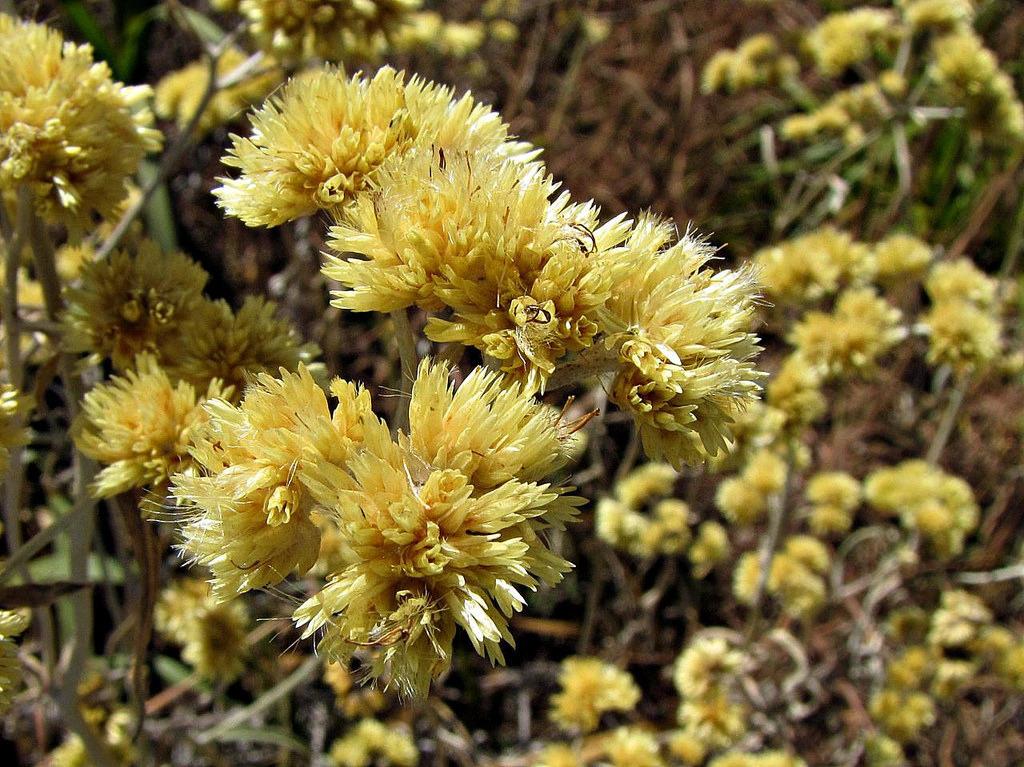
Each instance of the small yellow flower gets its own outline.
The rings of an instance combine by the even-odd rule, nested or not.
[[[597,658],[583,657],[572,657],[563,661],[559,678],[560,692],[551,697],[551,718],[562,728],[569,731],[576,730],[586,733],[596,730],[599,725],[601,716],[608,711],[631,711],[640,700],[641,693],[631,675],[627,672]]]
[[[151,94],[148,86],[128,87],[112,80],[108,64],[93,62],[91,46],[65,42],[58,31],[0,13],[0,188],[7,203],[21,186],[31,191],[36,209],[45,219],[87,226],[95,215],[112,218],[127,192],[126,183],[146,153],[160,149],[162,135],[151,127],[152,115],[140,105]]]

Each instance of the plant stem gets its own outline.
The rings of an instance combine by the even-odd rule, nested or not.
[[[93,616],[91,590],[84,589],[71,596],[74,627],[73,639],[57,698],[57,702],[68,728],[80,738],[92,763],[98,767],[113,767],[114,763],[105,746],[85,720],[79,708],[78,687],[92,652]],[[69,536],[70,579],[77,582],[86,582],[88,578],[88,561],[94,529],[94,507],[88,489],[93,473],[93,465],[72,446],[73,476],[72,485],[73,513],[78,523]],[[56,268],[54,249],[43,222],[32,214],[29,229],[37,280],[41,285],[48,317],[53,323],[59,320],[63,304],[60,281]],[[77,415],[82,397],[82,386],[70,356],[62,352],[58,356],[58,367],[64,387],[69,421]]]
[[[404,429],[408,427],[409,419],[409,407],[413,385],[418,365],[418,356],[416,348],[416,340],[409,321],[408,310],[401,309],[391,312],[390,316],[394,326],[401,364],[401,381],[400,385],[401,397],[396,410],[396,416],[395,429]]]
[[[926,461],[933,465],[937,463],[952,433],[970,381],[970,376],[963,376],[957,382],[951,393],[937,430],[926,454]]]

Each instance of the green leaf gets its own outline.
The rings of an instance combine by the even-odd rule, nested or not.
[[[108,63],[113,71],[116,78],[120,80],[126,79],[120,67],[119,57],[114,47],[94,17],[81,0],[61,0],[61,4],[64,11],[83,37],[92,45],[97,55]]]

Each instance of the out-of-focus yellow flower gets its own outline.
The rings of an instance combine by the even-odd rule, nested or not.
[[[927,269],[932,257],[932,248],[926,243],[908,234],[897,233],[888,236],[874,245],[874,250],[877,267],[877,278],[881,284],[889,284],[918,277]]]
[[[283,73],[271,61],[263,64],[254,76],[247,76],[238,83],[218,89],[207,105],[196,126],[197,133],[201,136],[237,118],[246,109],[265,98],[282,80]],[[193,118],[209,83],[209,65],[203,60],[192,63],[163,77],[155,87],[154,110],[162,118],[175,120],[179,127],[185,127]],[[236,46],[225,51],[217,63],[216,77],[222,78],[234,72],[247,61],[248,55]]]
[[[865,497],[872,506],[881,511],[899,517],[904,526],[920,532],[936,556],[947,559],[963,551],[965,537],[977,527],[979,512],[971,488],[964,480],[946,473],[922,460],[909,460],[892,467],[876,470],[866,478],[864,486]]]
[[[112,80],[108,64],[93,62],[91,46],[66,43],[58,31],[0,13],[0,188],[5,202],[10,205],[19,187],[30,189],[37,212],[48,220],[88,226],[94,214],[111,218],[127,192],[126,183],[146,153],[161,148],[161,134],[152,128],[152,115],[140,105],[151,94],[148,86],[127,87]]]
[[[935,722],[936,714],[934,702],[927,694],[920,692],[902,692],[887,688],[881,690],[870,699],[869,710],[872,717],[887,734],[899,743],[904,744],[915,740],[922,730]]]
[[[602,739],[603,753],[611,767],[664,767],[664,762],[660,757],[658,740],[652,733],[634,726],[623,726],[615,729]]]
[[[753,261],[757,268],[757,277],[769,298],[783,305],[803,305],[815,302],[836,292],[842,284],[853,285],[863,284],[873,278],[876,270],[874,255],[868,246],[855,240],[848,234],[830,226],[826,226],[807,234],[796,237],[774,246],[763,249],[754,254]]]
[[[841,136],[848,145],[855,145],[863,140],[867,131],[885,124],[893,115],[893,110],[880,84],[876,82],[866,82],[837,92],[813,111],[794,115],[783,121],[780,132],[785,138],[796,141],[806,141],[825,136]]]
[[[716,757],[709,763],[708,767],[806,767],[805,760],[784,751],[774,750],[766,750],[754,753],[731,751]]]
[[[937,38],[932,45],[932,62],[928,72],[950,105],[963,109],[968,123],[978,131],[979,136],[995,146],[1008,148],[1019,147],[1024,138],[1024,108],[1015,91],[1012,78],[1000,68],[996,57],[973,31],[968,28]]]
[[[742,668],[744,660],[743,653],[729,645],[728,641],[721,637],[699,635],[694,637],[677,659],[673,671],[673,680],[676,688],[684,698],[700,698],[711,694],[714,690],[723,686]]]
[[[820,366],[814,365],[798,352],[788,356],[777,373],[771,378],[767,388],[767,403],[783,415],[785,429],[792,434],[796,434],[824,414],[826,406],[826,400],[821,390],[824,376]]]
[[[610,388],[610,398],[634,418],[646,455],[678,467],[685,463],[699,463],[728,451],[731,421],[760,395],[760,375],[752,360],[760,349],[751,328],[757,294],[753,273],[750,269],[713,271],[705,267],[714,250],[704,240],[689,233],[676,241],[672,226],[646,215],[637,222],[616,258],[609,260],[608,273],[615,288],[608,303],[610,327],[620,329],[608,342],[618,348],[619,368]]]
[[[208,583],[197,579],[184,579],[173,583],[164,590],[154,609],[155,628],[170,641],[182,646],[182,659],[204,677],[229,682],[237,678],[244,668],[245,652],[245,636],[250,624],[249,614],[242,600],[219,602],[214,598]]]
[[[173,476],[172,494],[190,513],[182,532],[184,553],[212,570],[215,596],[223,599],[251,589],[278,583],[294,570],[304,574],[319,555],[320,532],[310,517],[312,498],[298,477],[309,460],[323,460],[341,467],[362,439],[365,421],[372,418],[368,393],[353,385],[336,379],[330,390],[339,401],[331,412],[326,395],[302,364],[296,373],[283,373],[280,379],[260,373],[237,407],[224,400],[209,400],[205,406],[210,418],[193,432],[191,452],[197,472]]]
[[[956,29],[969,29],[974,19],[974,6],[972,0],[897,0],[896,4],[899,8],[904,19],[915,31],[933,30],[938,31],[948,31]]]
[[[788,339],[811,364],[819,366],[832,376],[845,376],[868,373],[875,369],[878,359],[906,336],[908,331],[900,325],[901,312],[882,298],[871,287],[845,290],[839,297],[833,312],[827,313],[816,311],[807,312],[793,327]]]
[[[805,496],[812,506],[809,513],[809,524],[813,532],[820,535],[832,533],[844,533],[849,530],[853,522],[853,513],[861,501],[861,485],[855,478],[844,472],[822,472],[815,475],[808,481],[805,491]]]
[[[449,382],[449,367],[422,363],[410,401],[410,432],[393,441],[384,423],[364,418],[362,449],[348,460],[344,471],[338,462],[318,458],[300,467],[299,476],[325,513],[334,520],[357,559],[342,571],[332,574],[326,587],[295,610],[295,619],[307,637],[323,631],[320,650],[342,661],[362,646],[375,648],[369,668],[372,677],[388,676],[405,695],[424,695],[432,680],[446,671],[452,660],[452,643],[459,627],[466,632],[476,651],[496,662],[503,662],[501,641],[511,641],[507,619],[525,604],[520,590],[558,582],[570,565],[545,547],[543,530],[566,523],[580,501],[541,480],[566,462],[558,415],[540,405],[517,385],[503,386],[500,374],[477,368],[456,391]]]
[[[611,711],[631,711],[641,699],[640,690],[629,673],[597,658],[585,657],[571,657],[562,662],[559,678],[560,692],[552,696],[550,717],[563,729],[588,733],[598,728],[602,714]]]
[[[330,69],[308,72],[294,78],[250,116],[253,128],[250,137],[232,136],[233,145],[223,163],[242,172],[237,179],[223,178],[215,194],[222,209],[251,226],[275,226],[322,209],[338,210],[372,182],[380,165],[390,156],[408,151],[412,146],[437,147],[455,153],[498,148],[504,145],[507,155],[528,154],[525,144],[508,143],[507,128],[498,115],[468,95],[456,100],[451,90],[413,77],[407,82],[404,74],[385,66],[370,78],[357,74],[348,79],[342,72]]]
[[[248,297],[236,314],[224,301],[204,302],[196,311],[195,318],[172,343],[165,356],[167,369],[173,377],[185,380],[200,388],[217,379],[234,388],[235,396],[241,396],[247,384],[261,373],[276,374],[281,368],[294,373],[302,363],[316,376],[322,372],[322,364],[312,362],[320,353],[315,343],[303,343],[294,329],[288,322],[277,317],[275,305],[259,297]]]
[[[332,62],[355,59],[374,60],[389,50],[393,36],[397,34],[422,4],[422,0],[240,0],[238,10],[249,22],[251,35],[265,51],[294,63],[316,58]]]
[[[140,243],[134,255],[126,250],[115,251],[108,259],[86,263],[81,270],[80,283],[67,289],[68,307],[64,318],[66,346],[70,351],[88,353],[94,362],[108,357],[118,371],[130,368],[139,354],[151,353],[161,362],[190,322],[194,321],[203,303],[202,290],[208,278],[207,274],[195,261],[180,253],[163,254],[155,243],[147,240]]]
[[[418,763],[419,753],[414,739],[406,727],[397,723],[385,723],[373,718],[363,718],[343,736],[332,743],[329,754],[334,767],[367,767],[372,764],[387,767],[413,767]]]
[[[577,749],[565,744],[549,744],[539,752],[532,763],[532,767],[584,767],[585,762]]]
[[[136,359],[135,369],[99,385],[85,395],[81,413],[73,431],[76,446],[86,455],[107,465],[97,475],[91,491],[98,497],[111,497],[135,487],[163,487],[173,473],[189,471],[192,464],[188,449],[191,431],[208,417],[193,387],[185,382],[174,384],[152,356],[143,354]],[[218,381],[212,381],[205,393],[206,400],[226,395]]]
[[[725,561],[729,557],[730,547],[727,532],[723,526],[716,522],[709,520],[700,524],[695,537],[687,552],[693,569],[694,577],[703,578],[707,576],[715,566]]]
[[[899,38],[900,29],[893,11],[879,8],[861,7],[828,16],[808,32],[805,43],[821,73],[832,78],[838,76],[851,66],[869,60],[879,49],[887,49]]]
[[[736,92],[755,87],[775,84],[796,75],[799,69],[797,61],[791,56],[782,54],[774,37],[768,34],[758,34],[746,39],[736,50],[724,49],[717,51],[707,63],[702,73],[702,90],[706,93],[723,91]]]

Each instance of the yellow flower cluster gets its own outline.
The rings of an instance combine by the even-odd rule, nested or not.
[[[783,422],[780,427],[791,436],[799,435],[800,431],[818,419],[825,413],[827,402],[821,390],[824,380],[823,372],[819,367],[812,364],[800,353],[792,353],[786,357],[777,373],[771,378],[767,388],[767,400],[769,408],[781,413]]]
[[[689,507],[683,501],[670,497],[678,473],[668,464],[648,463],[632,472],[615,485],[615,497],[602,498],[598,503],[595,514],[595,526],[598,537],[610,544],[639,557],[683,553],[692,536],[688,525]],[[644,508],[650,506],[650,514],[644,514]]]
[[[906,233],[893,233],[874,245],[877,272],[876,278],[883,285],[894,284],[904,280],[920,277],[927,269],[932,259],[932,248],[920,239]]]
[[[209,418],[193,431],[191,452],[197,471],[175,475],[172,495],[193,514],[183,530],[183,551],[212,570],[215,594],[220,598],[281,582],[293,569],[304,574],[319,556],[320,531],[310,518],[313,500],[298,475],[303,463],[319,455],[342,465],[362,437],[364,419],[372,417],[368,393],[353,385],[336,379],[330,392],[339,400],[332,413],[326,395],[304,365],[295,374],[284,372],[280,379],[260,373],[237,406],[225,400],[211,400],[205,405]]]
[[[152,356],[144,353],[136,358],[135,368],[96,387],[85,395],[81,412],[73,429],[75,444],[86,455],[106,465],[97,476],[92,488],[95,497],[111,497],[130,489],[143,487],[164,488],[172,473],[188,471],[191,465],[188,449],[191,431],[207,417],[194,388],[185,382],[174,384]],[[223,391],[218,381],[212,381],[205,393],[205,400],[229,395],[231,391]]]
[[[282,80],[283,74],[271,61],[263,65],[257,76],[247,77],[237,83],[216,90],[196,125],[196,131],[201,136],[237,118],[246,109],[265,98]],[[196,61],[163,77],[155,86],[154,99],[154,110],[160,118],[175,120],[179,127],[184,127],[192,120],[209,84],[210,66],[204,61]],[[223,53],[217,63],[216,76],[221,79],[234,72],[247,61],[247,53],[236,47],[231,47]]]
[[[22,680],[22,665],[17,656],[17,646],[13,640],[19,636],[26,630],[29,624],[29,613],[7,610],[0,610],[0,713],[5,713],[10,708],[13,697]]]
[[[806,762],[802,759],[787,752],[776,750],[767,750],[754,753],[731,751],[717,757],[709,763],[707,767],[806,767]]]
[[[251,137],[232,136],[233,145],[223,163],[242,171],[238,179],[223,178],[215,194],[221,207],[250,226],[275,226],[323,209],[338,210],[374,181],[379,167],[389,157],[404,154],[414,147],[442,149],[451,152],[501,148],[502,152],[515,157],[527,152],[526,145],[508,142],[507,128],[497,115],[468,95],[456,100],[450,90],[414,77],[406,82],[404,74],[385,66],[370,78],[359,74],[349,79],[342,72],[330,69],[309,71],[293,79],[249,117],[253,127]]]
[[[853,514],[861,502],[861,485],[855,478],[844,472],[820,472],[810,478],[805,489],[805,496],[811,507],[808,513],[808,524],[813,533],[817,535],[842,534],[848,532],[853,523]]]
[[[904,527],[916,531],[922,536],[934,555],[947,560],[963,551],[966,536],[977,527],[979,511],[970,486],[962,479],[948,474],[922,460],[907,460],[895,466],[874,471],[865,480],[864,491],[867,501],[879,511],[899,517]]]
[[[197,579],[185,579],[173,583],[165,588],[154,608],[155,629],[170,641],[182,647],[182,659],[196,670],[202,677],[228,682],[235,680],[244,669],[245,651],[245,637],[251,621],[245,605],[239,599],[221,603],[215,599],[207,583]]]
[[[381,712],[389,703],[389,697],[383,690],[373,687],[356,687],[355,679],[345,664],[336,662],[326,661],[324,665],[323,681],[334,691],[336,705],[346,718],[362,718],[371,717]]]
[[[70,351],[88,354],[90,363],[110,359],[116,370],[130,370],[139,354],[151,354],[173,381],[182,380],[203,391],[217,379],[239,396],[248,380],[259,372],[275,372],[282,367],[294,371],[300,362],[309,363],[319,351],[314,344],[302,343],[289,324],[276,318],[274,306],[260,298],[248,298],[236,315],[225,302],[208,300],[202,292],[209,276],[195,261],[180,253],[162,253],[154,241],[142,240],[130,249],[117,250],[103,261],[88,261],[81,266],[79,282],[67,290],[68,307],[63,319],[65,345]]]
[[[708,752],[727,748],[744,735],[747,729],[748,712],[745,705],[735,701],[732,687],[745,662],[743,653],[730,645],[729,641],[721,637],[700,634],[694,637],[677,659],[673,673],[673,681],[682,698],[678,713],[678,721],[682,731],[677,735],[691,741],[687,750]]]
[[[225,162],[243,171],[217,191],[222,206],[251,225],[273,225],[325,208],[335,217],[324,274],[342,285],[334,294],[334,305],[347,310],[389,312],[416,306],[433,313],[424,330],[430,340],[476,347],[512,378],[541,391],[558,365],[571,362],[596,374],[614,371],[609,398],[635,418],[645,452],[676,467],[725,452],[731,423],[758,396],[760,376],[751,360],[759,350],[751,326],[756,289],[750,269],[714,272],[705,267],[714,250],[690,232],[678,239],[671,223],[646,215],[634,223],[620,216],[603,223],[594,203],[575,203],[546,172],[529,146],[511,142],[500,117],[466,96],[454,101],[450,91],[385,68],[369,79],[326,70],[295,79],[254,115],[252,138],[237,138]]]
[[[873,288],[851,288],[840,294],[831,313],[809,311],[792,328],[788,340],[813,366],[818,366],[832,377],[845,377],[874,371],[879,358],[907,336],[907,331],[901,324],[901,312],[878,294]]]
[[[831,564],[831,555],[827,547],[814,537],[805,535],[793,535],[786,540],[781,551],[773,556],[765,584],[766,593],[776,598],[786,614],[794,618],[806,620],[813,617],[824,604],[827,591],[824,576]],[[738,561],[734,577],[734,593],[738,601],[751,606],[754,602],[761,576],[759,552],[746,552]]]
[[[603,714],[612,711],[628,712],[633,710],[641,697],[641,693],[631,675],[626,671],[592,657],[570,657],[562,662],[559,678],[560,691],[552,696],[550,715],[552,720],[565,730],[589,733],[597,729]]]
[[[937,38],[932,45],[932,62],[928,72],[950,105],[963,109],[966,121],[987,141],[1006,148],[1019,147],[1024,138],[1024,107],[1015,91],[1012,78],[1002,70],[996,57],[973,31],[965,29]]]
[[[113,763],[121,767],[130,767],[138,763],[138,753],[135,746],[134,723],[132,714],[126,709],[119,708],[110,712],[97,708],[90,708],[83,713],[89,726],[94,729],[104,744]],[[52,767],[90,767],[94,764],[85,745],[77,735],[71,735],[68,739],[49,754],[47,763]]]
[[[876,271],[875,257],[870,247],[853,239],[850,235],[831,226],[826,226],[809,233],[793,238],[778,245],[765,248],[754,254],[753,259],[758,271],[758,279],[770,299],[784,305],[803,305],[816,302],[836,292],[841,285],[859,285],[871,279]]]
[[[1001,339],[1002,327],[997,299],[998,283],[980,271],[969,259],[963,258],[954,261],[938,263],[932,269],[925,284],[932,306],[920,317],[919,330],[927,336],[929,344],[927,360],[934,365],[949,365],[959,376],[987,367],[999,354],[1002,347]]]
[[[65,43],[60,33],[45,26],[0,14],[0,186],[5,204],[11,205],[19,187],[30,191],[37,212],[47,220],[87,226],[95,214],[110,218],[127,192],[126,183],[146,153],[161,148],[161,134],[151,127],[152,115],[140,105],[151,93],[147,86],[127,87],[112,80],[108,64],[93,62],[91,46]]]
[[[710,519],[701,523],[687,552],[691,564],[693,575],[699,579],[706,577],[714,567],[726,561],[729,556],[731,549],[726,529],[720,524]]]
[[[406,24],[393,35],[391,42],[393,49],[403,52],[426,48],[441,56],[450,59],[461,59],[479,50],[489,35],[499,36],[504,25],[494,21],[486,26],[482,21],[456,22],[445,20],[439,13],[427,11],[410,15]],[[517,30],[513,25],[512,31],[517,34]]]
[[[806,46],[820,72],[824,75],[834,77],[841,75],[849,68],[871,58],[879,51],[888,50],[899,37],[899,29],[895,14],[889,9],[862,7],[829,15],[806,34]]]
[[[234,476],[249,463],[271,464],[260,474],[276,478],[258,491],[250,508],[230,500],[236,513],[244,511],[250,527],[247,543],[279,530],[283,541],[303,537],[289,529],[297,523],[309,526],[313,545],[319,533],[307,518],[311,501],[336,525],[356,557],[345,569],[331,575],[325,588],[296,609],[295,620],[307,636],[322,633],[320,648],[339,661],[365,646],[377,649],[369,665],[372,677],[388,675],[403,693],[420,694],[450,666],[455,632],[461,627],[479,653],[502,663],[501,640],[511,642],[507,619],[525,604],[521,590],[558,582],[570,565],[545,547],[543,532],[570,519],[580,501],[542,479],[567,462],[558,414],[538,404],[521,387],[504,385],[500,374],[477,368],[456,391],[450,384],[448,366],[423,362],[410,401],[410,430],[393,440],[386,427],[369,412],[369,399],[349,384],[337,380],[331,388],[341,401],[331,422],[321,393],[318,416],[307,406],[288,405],[289,415],[279,402],[260,417],[287,418],[291,427],[273,441],[305,446],[300,455],[284,449],[276,456],[264,448],[219,474]],[[204,555],[234,586],[253,587],[253,574],[270,583],[269,561],[280,549],[245,555],[248,569],[241,571],[223,555],[224,543],[217,541],[214,554]],[[195,545],[208,548],[201,537],[225,500],[240,497],[233,487],[208,493],[188,491],[207,511],[193,524]],[[292,558],[273,570],[308,569],[318,549],[301,541],[302,558]],[[251,387],[238,411],[213,414],[212,425],[256,411]],[[262,389],[294,385],[296,376],[279,383],[262,378]],[[256,439],[268,431],[258,424]]]
[[[752,455],[740,474],[726,479],[719,485],[715,498],[716,506],[731,523],[742,525],[754,525],[766,515],[770,498],[781,492],[785,484],[788,471],[785,460],[770,449],[765,448]]]
[[[0,389],[0,476],[4,475],[8,467],[11,450],[29,443],[30,433],[25,423],[31,404],[29,399],[9,384],[1,384]]]
[[[938,31],[946,31],[969,28],[973,21],[975,9],[973,0],[897,0],[896,4],[905,22],[915,31],[933,30]]]
[[[783,81],[797,74],[799,66],[795,58],[781,53],[777,42],[771,34],[758,34],[746,39],[736,50],[726,49],[718,50],[706,64],[702,74],[702,90],[706,93],[725,91],[736,92],[755,87],[770,85]]]
[[[374,60],[390,49],[393,37],[419,8],[423,0],[240,0],[238,10],[249,23],[249,30],[256,42],[267,52],[288,61],[300,61],[316,58],[332,61],[359,59]]]
[[[334,741],[329,752],[331,763],[337,767],[368,767],[373,764],[382,767],[413,767],[419,762],[419,753],[411,733],[403,726],[392,723],[385,723],[373,718],[364,718],[340,738]]]
[[[666,767],[660,755],[658,741],[653,733],[635,726],[624,726],[612,730],[602,741],[604,761],[612,767]]]
[[[825,136],[840,136],[846,144],[853,146],[863,141],[868,130],[883,124],[893,115],[893,110],[881,85],[876,82],[867,82],[839,91],[811,112],[797,114],[786,118],[781,125],[781,136],[794,141],[806,141]]]

